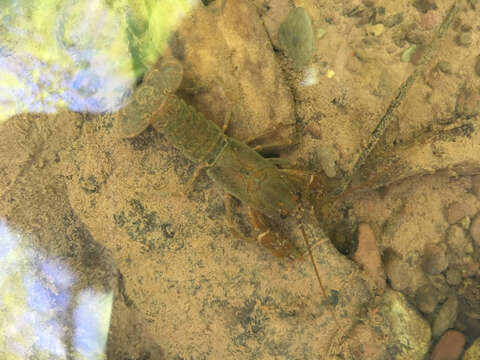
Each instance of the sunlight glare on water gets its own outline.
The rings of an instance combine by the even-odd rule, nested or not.
[[[0,331],[3,335],[0,341],[2,359],[13,360],[30,358],[41,359],[64,359],[69,352],[65,344],[65,339],[71,337],[71,341],[76,358],[96,360],[105,358],[105,350],[113,301],[113,291],[101,292],[86,288],[74,293],[76,277],[62,261],[45,256],[41,250],[28,246],[28,239],[11,230],[3,220],[0,224]]]
[[[194,0],[165,0],[159,1],[147,0],[138,2],[93,0],[85,1],[57,0],[8,0],[0,2],[0,122],[15,114],[25,112],[54,112],[61,108],[67,108],[74,111],[103,112],[121,107],[140,75],[157,60],[166,46],[172,30],[183,16],[200,1]]]

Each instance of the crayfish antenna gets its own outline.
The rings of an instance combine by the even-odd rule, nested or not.
[[[339,330],[341,328],[338,320],[336,314],[335,310],[329,301],[326,292],[325,288],[321,280],[321,278],[318,271],[316,263],[314,259],[311,246],[305,231],[304,228],[303,224],[301,222],[299,223],[301,232],[305,242],[310,259],[317,279],[322,293],[331,314]]]

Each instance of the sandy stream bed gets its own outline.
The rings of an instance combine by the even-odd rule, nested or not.
[[[450,326],[466,333],[468,343],[478,337],[479,299],[468,294],[479,282],[480,241],[471,226],[480,209],[480,122],[480,74],[475,69],[480,41],[480,12],[466,2],[459,2],[459,12],[426,69],[407,94],[386,137],[353,182],[354,190],[338,206],[333,224],[368,224],[358,241],[373,236],[373,256],[356,254],[357,264],[323,241],[315,224],[308,224],[316,259],[341,328],[336,325],[315,280],[311,264],[306,260],[292,264],[269,255],[261,248],[234,238],[227,228],[222,192],[203,174],[189,196],[178,195],[195,167],[151,128],[135,138],[126,140],[115,136],[115,114],[98,116],[65,112],[54,115],[22,114],[1,125],[1,215],[15,226],[33,234],[50,253],[71,258],[72,267],[83,273],[85,282],[95,287],[118,287],[103,274],[122,273],[114,310],[110,343],[114,357],[138,358],[158,343],[166,359],[320,359],[335,358],[422,359],[439,335]],[[219,13],[200,8],[187,18],[178,30],[171,52],[184,64],[184,87],[199,83],[205,91],[187,97],[188,101],[220,126],[229,107],[234,110],[229,136],[244,139],[280,123],[296,123],[300,144],[282,155],[310,170],[321,172],[327,167],[337,176],[348,173],[398,89],[415,68],[415,59],[405,63],[399,58],[412,44],[427,45],[453,2],[449,1],[421,2],[393,1],[380,5],[373,1],[228,1]],[[316,35],[322,28],[326,34],[316,41],[316,51],[307,69],[297,72],[279,51],[274,51],[276,29],[293,4],[308,11]],[[430,313],[414,308],[425,303],[418,289],[432,285],[440,294]],[[301,85],[306,73],[316,74],[317,82],[310,86]],[[427,261],[432,252],[446,258],[446,265]],[[449,320],[434,326],[441,310]],[[390,17],[402,12],[402,20],[393,26]],[[453,268],[461,280],[446,281]],[[453,301],[456,309],[440,310]],[[471,42],[458,40],[466,32]],[[372,266],[382,255],[382,266]]]

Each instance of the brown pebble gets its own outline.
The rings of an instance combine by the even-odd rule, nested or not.
[[[382,265],[380,252],[377,246],[375,235],[369,224],[363,223],[358,226],[358,246],[356,251],[354,254],[353,259],[363,267],[366,272],[370,274],[380,289],[385,288],[385,274]]]
[[[410,267],[399,255],[392,251],[386,251],[384,255],[384,267],[386,275],[389,281],[390,285],[394,290],[401,291],[405,290],[408,286],[412,285],[410,273]]]
[[[470,227],[470,233],[477,246],[480,246],[480,213],[478,213],[475,217]]]
[[[422,20],[421,24],[422,28],[426,30],[430,30],[432,29],[441,23],[442,19],[442,17],[439,11],[428,10],[422,17]]]
[[[446,221],[450,224],[454,224],[456,223],[466,216],[471,215],[472,212],[470,207],[468,204],[461,202],[456,202],[452,203],[446,208],[444,213]]]
[[[431,356],[431,360],[459,360],[465,344],[465,336],[461,332],[454,330],[449,330],[442,336],[434,348]]]
[[[425,51],[425,47],[423,45],[419,45],[415,50],[411,58],[411,63],[417,66],[418,65],[419,65],[423,55]]]

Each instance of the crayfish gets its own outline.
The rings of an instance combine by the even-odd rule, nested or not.
[[[304,239],[322,291],[326,298],[325,291],[319,276],[302,221],[307,216],[313,217],[310,210],[313,206],[312,195],[317,196],[322,193],[317,176],[299,169],[284,169],[277,166],[274,158],[265,158],[257,152],[259,147],[252,147],[225,134],[228,124],[228,119],[221,128],[175,94],[182,80],[183,70],[181,64],[174,60],[168,60],[147,72],[141,85],[136,89],[132,101],[121,110],[117,130],[120,137],[129,138],[138,135],[151,125],[165,136],[169,143],[181,151],[185,157],[199,165],[190,182],[190,186],[200,170],[205,169],[206,173],[228,196],[232,196],[249,206],[253,226],[259,230],[256,240],[270,253],[278,257],[293,259],[301,258],[305,252],[293,241],[285,236],[291,226],[299,225],[301,235]],[[235,236],[250,240],[255,238],[245,236],[235,229],[229,202],[227,198],[226,209],[230,230]],[[274,223],[284,231],[276,231],[271,228]]]

